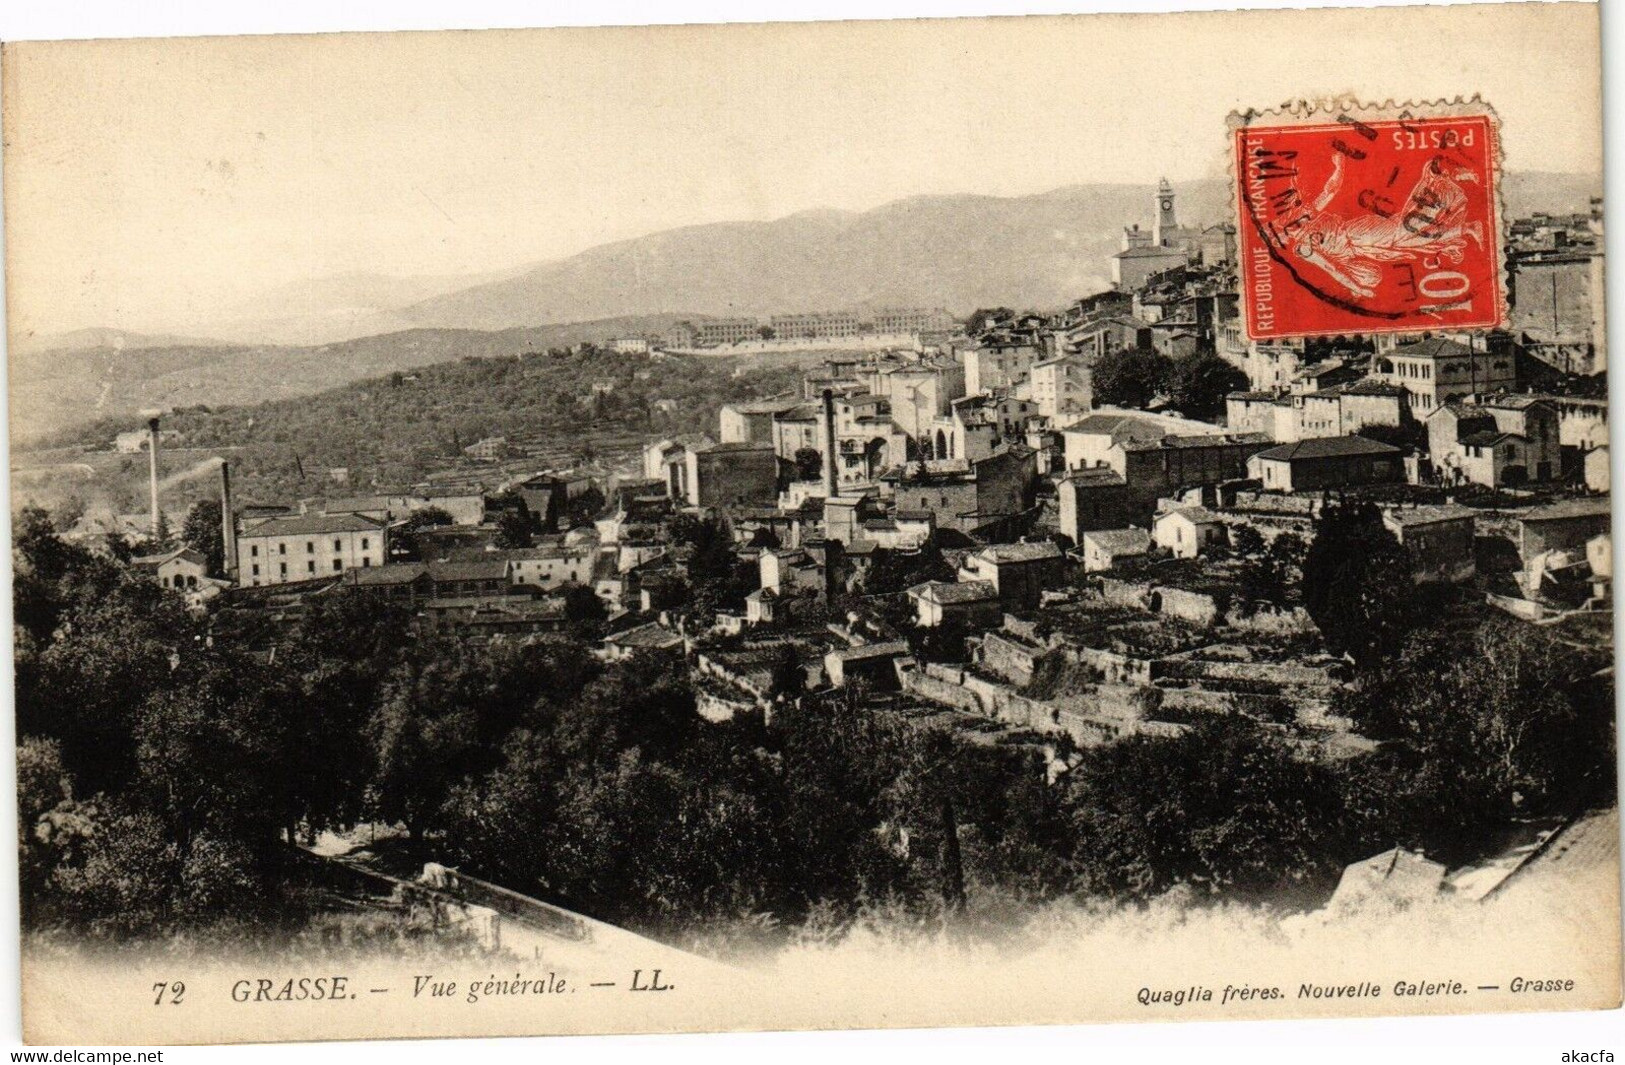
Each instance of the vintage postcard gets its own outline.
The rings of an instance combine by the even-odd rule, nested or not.
[[[1615,1009],[1622,999],[1598,7],[1517,3],[1450,7],[14,43],[3,49],[5,259],[23,1020],[33,1043],[119,1044],[1326,1017]]]

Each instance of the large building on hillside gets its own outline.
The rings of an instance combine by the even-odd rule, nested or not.
[[[1446,337],[1434,337],[1397,346],[1378,355],[1373,362],[1373,379],[1404,388],[1413,415],[1420,420],[1448,401],[1469,395],[1513,391],[1516,387],[1515,355],[1505,347],[1492,349],[1479,340],[1473,341],[1473,346]]]
[[[1165,177],[1159,183],[1153,199],[1153,222],[1148,231],[1136,224],[1124,230],[1119,251],[1113,255],[1111,266],[1114,286],[1121,291],[1130,292],[1141,288],[1152,276],[1201,258],[1207,243],[1210,254],[1223,254],[1210,236],[1198,227],[1183,227],[1177,221],[1175,192]]]
[[[774,339],[785,340],[821,340],[851,338],[857,337],[861,333],[859,315],[854,311],[831,311],[793,314],[778,314],[771,316],[769,323]]]
[[[248,525],[237,533],[238,581],[241,586],[255,587],[285,584],[341,576],[348,569],[382,566],[386,558],[386,527],[380,522],[355,514],[305,515],[270,519]]]
[[[680,349],[698,346],[716,346],[760,339],[760,323],[754,318],[746,317],[705,319],[698,322],[682,321],[675,324],[667,331],[663,339],[667,346]]]
[[[881,334],[915,334],[948,332],[958,328],[959,324],[946,310],[939,308],[878,308],[869,317],[875,332]]]

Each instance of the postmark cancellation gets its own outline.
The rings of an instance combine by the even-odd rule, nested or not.
[[[1503,326],[1507,315],[1500,230],[1498,121],[1492,108],[1475,97],[1451,102],[1365,105],[1349,100],[1302,102],[1267,112],[1232,113],[1229,117],[1243,308],[1248,338],[1255,341],[1331,335],[1486,330]]]

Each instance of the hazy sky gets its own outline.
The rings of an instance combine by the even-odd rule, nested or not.
[[[1601,148],[1597,8],[1586,4],[1475,7],[673,28],[236,38],[16,45],[5,52],[7,250],[13,335],[103,325],[183,331],[272,286],[333,273],[446,274],[500,269],[679,224],[773,217],[820,206],[863,209],[916,193],[1022,194],[1083,182],[1148,182],[1224,174],[1225,113],[1306,95],[1423,98],[1479,93],[1499,110],[1509,168],[1599,172]]]

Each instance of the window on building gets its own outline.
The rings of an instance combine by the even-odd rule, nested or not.
[[[316,563],[310,560],[307,564],[307,572],[313,575],[316,571]]]
[[[251,545],[251,549],[250,551],[251,557],[259,557],[259,547],[256,543],[255,545]]]
[[[307,541],[307,554],[314,554],[314,541]]]
[[[360,546],[362,550],[368,550],[370,546],[369,538],[363,537],[360,542]]]
[[[279,555],[285,555],[287,552],[287,547],[286,543],[278,543],[278,551]]]
[[[370,557],[362,557],[361,562],[362,568],[370,568]]]
[[[287,574],[287,564],[285,563],[279,563],[279,576],[286,578]]]
[[[333,543],[333,548],[336,553],[343,550],[342,539],[335,539]]]
[[[252,566],[252,575],[256,577],[260,575],[260,566],[256,564]]]
[[[333,559],[333,569],[336,573],[342,571],[343,567],[343,563],[342,559]]]

